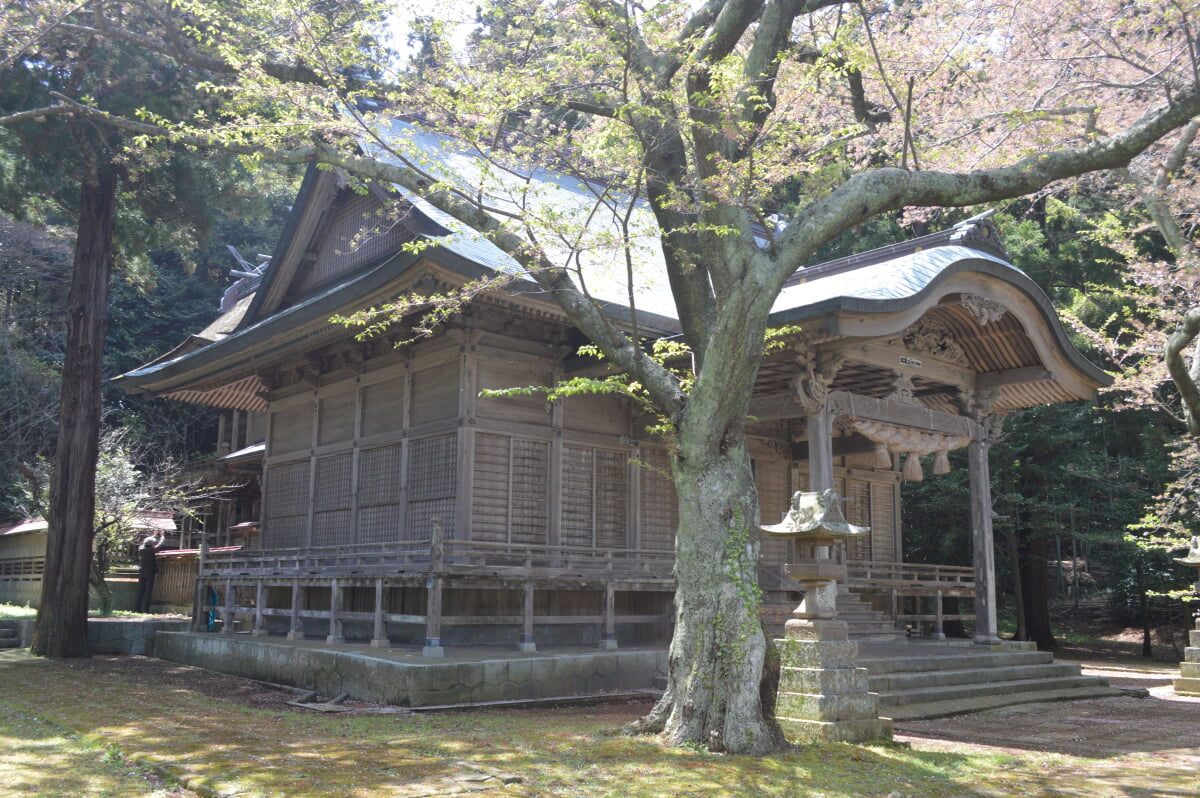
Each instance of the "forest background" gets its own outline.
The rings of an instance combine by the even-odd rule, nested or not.
[[[96,30],[57,51],[47,48],[39,59],[25,58],[33,44],[9,39],[0,85],[0,274],[5,296],[0,395],[0,514],[15,518],[44,508],[47,458],[56,444],[58,384],[63,373],[72,239],[98,199],[115,207],[115,256],[102,370],[109,378],[165,352],[212,317],[232,261],[225,244],[247,253],[270,252],[295,186],[296,170],[253,159],[230,138],[219,149],[149,148],[126,128],[125,138],[81,111],[84,103],[106,114],[162,120],[190,114],[193,126],[210,99],[186,79],[187,61]],[[1081,557],[1120,610],[1149,624],[1155,595],[1184,587],[1188,574],[1171,563],[1171,550],[1194,532],[1196,455],[1184,408],[1159,355],[1195,301],[1195,124],[1127,167],[1052,186],[1030,197],[991,203],[1014,262],[1043,287],[1075,331],[1077,344],[1121,379],[1095,404],[1033,409],[1010,417],[992,455],[1001,595],[1018,597],[1012,612],[1017,634],[1049,648],[1054,642],[1048,613],[1050,586],[1080,588]],[[147,473],[168,456],[180,461],[212,454],[213,418],[195,407],[122,396],[109,385],[104,394],[103,422]],[[906,559],[970,564],[964,467],[905,489]],[[982,208],[898,211],[863,220],[820,248],[812,263],[944,228]],[[829,63],[828,81],[845,79],[858,124],[849,141],[886,129],[916,170],[919,140],[910,136],[901,95],[877,107],[867,104],[861,79],[872,58],[862,41],[844,46],[862,61]],[[433,21],[413,28],[413,56],[400,80],[435,82],[445,64],[445,30]],[[310,73],[272,71],[268,64],[260,78],[282,94],[259,107],[238,92],[231,93],[247,117],[283,103],[309,102],[295,86],[325,85]],[[804,190],[879,153],[828,147]],[[482,18],[476,43],[481,49],[509,47],[518,11]],[[1197,70],[1190,5],[1165,3],[1164,19]],[[1095,112],[1073,107],[1005,119],[1016,131],[1059,114],[1088,125]],[[130,24],[154,18],[152,4],[93,3],[98,11],[127,14]],[[297,10],[362,23],[356,3],[334,2]],[[339,47],[378,65],[381,43],[350,36]],[[1023,100],[999,80],[988,88],[997,107],[1018,108]],[[75,114],[69,124],[51,124],[22,110],[53,107]],[[339,90],[348,94],[373,75],[339,72]],[[203,66],[218,73],[232,62],[213,57]],[[784,198],[799,186],[771,186]]]

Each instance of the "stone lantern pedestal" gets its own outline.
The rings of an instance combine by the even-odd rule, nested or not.
[[[804,587],[806,597],[786,623],[784,639],[774,641],[781,655],[781,674],[775,716],[789,742],[831,741],[860,742],[892,739],[891,720],[878,718],[878,696],[869,692],[867,670],[856,666],[857,643],[849,640],[847,623],[836,618],[836,581],[845,578],[845,565],[835,559],[836,543],[868,530],[846,523],[835,490],[809,493],[799,492],[793,496],[790,510],[778,526],[762,528],[766,534],[793,538],[799,552],[798,562],[786,565],[785,573]]]
[[[1180,665],[1181,675],[1173,680],[1175,694],[1181,695],[1200,696],[1200,616],[1197,616],[1193,630],[1189,630],[1189,643],[1184,652],[1184,660]],[[1186,557],[1174,559],[1177,563],[1197,568],[1198,573],[1195,591],[1200,594],[1200,536],[1192,539],[1190,550]]]

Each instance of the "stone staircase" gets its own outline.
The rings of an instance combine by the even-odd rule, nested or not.
[[[20,635],[16,624],[10,621],[0,620],[0,650],[9,649],[14,649],[20,647]]]
[[[970,644],[943,645],[924,643],[893,645],[873,645],[868,643],[860,646],[858,665],[868,670],[870,690],[879,694],[880,715],[896,722],[943,717],[1020,704],[1087,699],[1130,694],[1126,691],[1110,687],[1104,678],[1082,675],[1079,666],[1053,662],[1051,653],[1005,647],[979,647]]]
[[[844,585],[838,584],[837,619],[846,622],[850,638],[860,642],[897,642],[905,639],[905,630],[897,630],[886,614],[875,610],[870,605],[851,592]],[[783,638],[785,622],[792,617],[797,602],[763,604],[760,612],[768,637]]]

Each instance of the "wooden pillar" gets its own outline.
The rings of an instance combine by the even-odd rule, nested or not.
[[[441,645],[440,634],[442,622],[442,580],[438,577],[430,577],[426,582],[427,597],[426,620],[426,638],[422,653],[424,657],[435,658],[444,656],[444,650]]]
[[[523,652],[536,652],[536,645],[534,639],[534,585],[530,582],[526,582],[523,586],[522,617],[522,630],[517,648]]]
[[[935,602],[934,613],[935,619],[931,637],[938,640],[945,640],[944,625],[943,592],[939,589],[935,594]]]
[[[263,612],[264,608],[266,593],[266,589],[263,580],[259,579],[256,586],[256,591],[255,610],[253,627],[251,631],[251,636],[263,636],[267,634],[265,626],[265,617]]]
[[[300,608],[302,592],[303,588],[298,581],[292,583],[291,604],[289,631],[287,635],[287,640],[302,640],[304,636],[301,624],[300,615]]]
[[[818,411],[807,416],[807,435],[809,459],[809,490],[815,492],[834,489],[832,442],[832,417],[827,407],[822,407]],[[836,615],[837,582],[832,580],[819,586],[810,587],[815,595],[806,595],[804,601],[808,605],[826,607]],[[818,558],[830,557],[829,546],[818,546],[814,552]]]
[[[975,627],[974,642],[989,646],[1000,642],[997,636],[997,617],[991,496],[990,491],[990,472],[988,460],[989,445],[985,441],[973,440],[968,447],[971,523],[975,577]]]
[[[391,645],[386,632],[384,617],[384,586],[382,577],[375,580],[375,594],[374,627],[372,639],[370,645],[377,648],[387,648]]]
[[[826,408],[818,412],[807,416],[807,441],[809,460],[809,490],[815,492],[834,488],[832,442],[832,417]]]
[[[604,602],[604,631],[603,636],[599,642],[599,648],[609,650],[617,649],[618,645],[615,632],[615,587],[611,582],[605,585]]]
[[[225,587],[223,614],[223,633],[231,635],[235,633],[234,624],[234,599],[235,591],[230,580],[226,580]]]
[[[342,591],[337,579],[331,579],[330,586],[330,610],[329,629],[326,642],[330,644],[342,644],[346,642],[342,634],[342,623],[339,617]]]

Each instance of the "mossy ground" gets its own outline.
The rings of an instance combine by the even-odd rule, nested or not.
[[[664,748],[653,738],[629,738],[613,731],[647,710],[645,705],[423,715],[350,713],[322,716],[252,696],[263,689],[241,680],[140,657],[57,662],[8,653],[0,659],[0,792],[14,796],[166,796],[171,788],[151,781],[128,760],[168,767],[195,789],[247,796],[344,796],[359,798],[421,794],[420,787],[471,769],[516,774],[521,782],[475,791],[476,796],[906,796],[1106,795],[1096,785],[1112,785],[1111,795],[1186,795],[1193,784],[1158,783],[1155,792],[1141,792],[1148,776],[1144,755],[1101,759],[964,743],[944,744],[917,742],[914,747],[825,745],[760,759]],[[1122,785],[1125,771],[1133,781]]]

